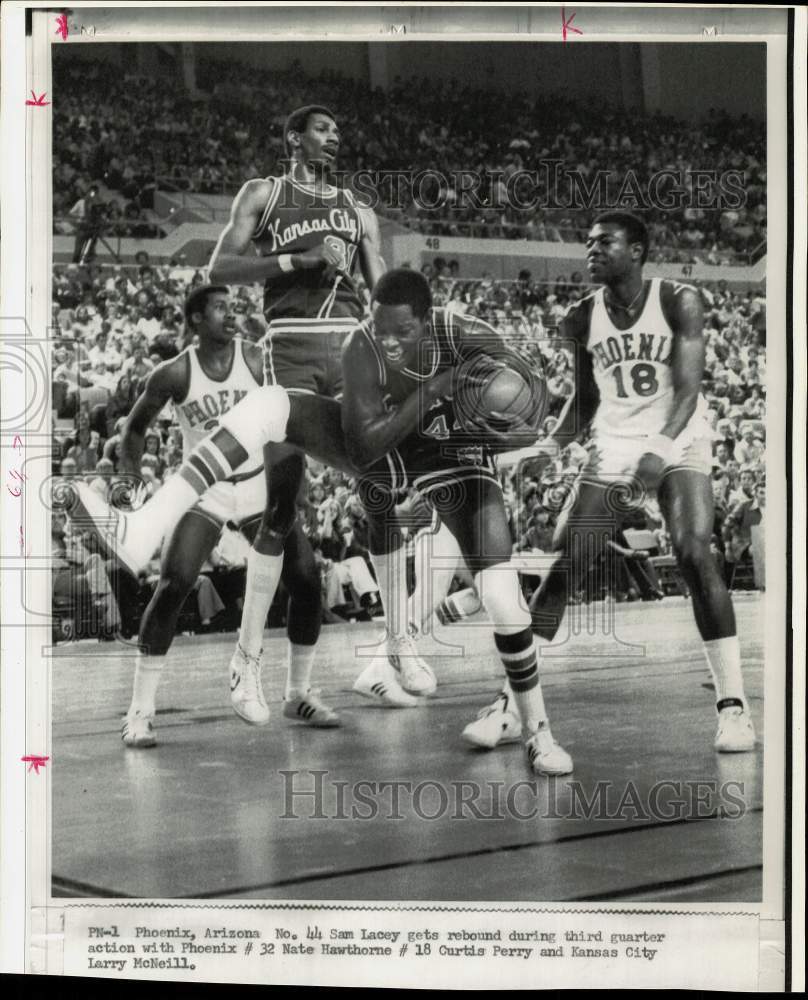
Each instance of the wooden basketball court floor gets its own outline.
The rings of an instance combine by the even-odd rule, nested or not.
[[[617,605],[615,632],[623,642],[645,645],[643,656],[600,635],[574,637],[564,645],[568,656],[542,660],[543,685],[554,733],[575,759],[575,774],[553,780],[531,774],[519,743],[481,752],[462,743],[460,730],[498,692],[502,674],[484,617],[437,632],[459,655],[434,657],[439,692],[412,710],[386,710],[371,705],[350,688],[365,663],[353,651],[381,637],[380,622],[324,626],[314,679],[325,700],[341,712],[343,728],[319,731],[281,717],[286,638],[280,630],[266,634],[264,681],[273,719],[263,728],[248,727],[229,709],[228,666],[235,634],[176,639],[159,692],[156,749],[124,750],[118,729],[130,697],[133,657],[123,644],[84,642],[57,648],[52,663],[52,888],[56,897],[500,901],[759,901],[761,877],[764,598],[756,594],[736,598],[746,683],[758,736],[756,752],[720,756],[712,750],[715,727],[713,696],[688,600]],[[318,819],[311,794],[318,781],[322,792]],[[400,782],[398,804],[381,782]]]

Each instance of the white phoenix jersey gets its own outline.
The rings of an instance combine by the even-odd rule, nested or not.
[[[592,424],[595,432],[621,436],[646,436],[660,433],[671,412],[674,393],[672,369],[674,334],[664,315],[661,302],[662,279],[653,278],[643,311],[628,329],[620,330],[612,323],[604,302],[604,287],[594,293],[586,347],[592,356],[593,372],[601,400]],[[700,395],[692,421],[705,419],[707,414],[706,400]]]
[[[192,449],[219,425],[221,416],[230,410],[245,396],[262,383],[256,380],[244,357],[242,340],[236,339],[233,343],[233,357],[228,374],[220,380],[211,378],[203,371],[195,346],[188,346],[183,353],[187,356],[189,374],[187,391],[182,401],[175,402],[175,410],[183,441],[183,454],[186,458]],[[239,469],[238,475],[239,479],[263,465],[263,454],[260,450],[250,456]]]

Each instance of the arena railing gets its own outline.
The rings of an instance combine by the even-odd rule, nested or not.
[[[446,214],[434,219],[408,215],[402,208],[379,203],[376,210],[382,215],[414,231],[429,235],[454,235],[472,238],[528,239],[528,237],[515,235],[523,226],[519,221],[471,220],[457,217],[463,210],[448,207],[444,210]],[[234,183],[226,178],[201,181],[187,177],[157,177],[156,182],[159,190],[180,195],[183,206],[207,215],[211,221],[227,221],[229,211],[204,203],[204,194],[235,195]],[[559,226],[555,223],[569,214],[563,209],[549,209],[541,211],[541,221],[552,230],[546,238],[551,242],[584,243],[586,236],[586,227]],[[722,248],[718,252],[723,260],[728,258],[738,265],[749,265],[758,261],[766,253],[766,240],[749,251],[738,251],[731,248]],[[673,239],[666,241],[666,249],[674,251],[680,256],[673,263],[695,263],[694,255],[710,253],[707,248],[691,248]],[[204,184],[204,190],[195,185]]]
[[[449,216],[433,220],[407,216],[400,210],[386,210],[380,206],[380,213],[413,231],[432,236],[457,236],[471,238],[504,239],[516,242],[530,238],[551,242],[583,244],[586,240],[587,228],[556,226],[545,212],[542,220],[552,231],[543,237],[536,235],[514,235],[525,226],[518,223],[478,220],[458,220]],[[664,251],[660,249],[657,254],[674,253],[675,259],[666,258],[671,263],[721,263],[728,260],[737,266],[754,264],[765,255],[767,245],[765,240],[749,251],[740,251],[729,248],[722,248],[714,252],[710,248],[685,246],[673,240],[666,240]],[[718,259],[712,261],[708,258],[713,252]],[[654,260],[653,250],[649,260]]]

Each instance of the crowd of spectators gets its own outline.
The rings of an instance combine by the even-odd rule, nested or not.
[[[100,492],[118,494],[128,481],[118,469],[120,435],[126,417],[153,367],[186,346],[181,309],[188,289],[204,280],[202,272],[179,266],[154,266],[142,257],[136,266],[55,267],[53,279],[53,474],[59,477],[82,477]],[[713,543],[729,583],[765,586],[760,527],[765,509],[766,371],[765,298],[758,290],[736,291],[723,282],[704,289],[707,365],[704,387],[714,432],[713,489],[717,507]],[[424,267],[437,303],[487,319],[521,354],[545,368],[551,404],[543,429],[548,436],[566,398],[573,390],[572,356],[556,333],[564,308],[588,292],[581,275],[561,276],[550,286],[533,281],[527,271],[511,282],[462,278],[455,263],[438,259]],[[355,483],[343,474],[310,461],[307,491],[300,508],[301,524],[312,541],[322,571],[324,617],[329,620],[349,606],[362,618],[379,612],[379,600],[367,553],[367,526]],[[501,472],[511,523],[515,552],[549,551],[556,515],[587,454],[584,442],[572,444],[557,456],[542,454]],[[181,437],[169,403],[147,434],[140,472],[148,498],[182,462]],[[235,291],[236,322],[242,337],[257,341],[264,332],[259,290],[243,287]],[[670,544],[658,506],[650,501],[631,526],[655,532],[654,555],[669,555]],[[243,571],[246,549],[229,539],[225,555],[214,554],[211,572]],[[97,553],[88,549],[82,570],[97,595],[111,592],[101,581]],[[616,596],[630,598],[641,592],[628,581]],[[71,550],[63,538],[59,547]]]
[[[580,242],[598,208],[614,207],[630,171],[631,190],[643,192],[640,202],[621,205],[644,213],[651,232],[655,260],[717,263],[756,260],[766,251],[766,138],[763,123],[712,111],[700,122],[678,120],[554,94],[539,99],[451,82],[397,77],[386,92],[334,72],[310,76],[299,63],[285,70],[216,63],[200,54],[196,77],[202,90],[193,95],[166,79],[132,77],[101,63],[55,59],[54,80],[61,99],[54,106],[53,206],[58,231],[72,232],[86,192],[94,182],[104,184],[112,229],[120,235],[155,236],[152,210],[156,189],[234,194],[246,179],[280,172],[284,167],[283,125],[289,110],[307,103],[324,103],[335,110],[341,129],[340,170],[365,172],[364,191],[371,176],[407,170],[414,183],[373,183],[379,207],[409,227],[430,234]],[[605,178],[608,204],[580,208],[565,172],[574,172],[584,186],[597,188],[596,177]],[[708,181],[709,208],[697,207],[691,172],[708,170],[723,178],[735,171],[735,195],[727,196],[726,182]],[[459,172],[471,172],[480,179],[473,199],[462,194]],[[667,170],[667,180],[657,186],[651,179]]]

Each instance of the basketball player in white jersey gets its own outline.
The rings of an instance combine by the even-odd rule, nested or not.
[[[711,435],[706,402],[700,391],[704,368],[702,299],[695,288],[672,281],[642,277],[650,241],[643,221],[628,213],[616,211],[599,215],[587,237],[587,268],[600,289],[572,306],[561,325],[560,336],[574,343],[576,352],[576,394],[552,436],[563,446],[592,422],[590,453],[570,508],[558,526],[555,548],[564,556],[544,580],[530,604],[538,640],[552,641],[562,621],[570,589],[574,592],[592,560],[600,553],[592,547],[592,521],[618,520],[630,488],[640,504],[645,491],[656,491],[677,560],[691,591],[695,619],[715,684],[718,728],[714,746],[718,752],[743,752],[755,748],[755,734],[743,685],[740,650],[732,601],[710,550],[713,517]],[[496,745],[495,733],[507,731],[505,716],[512,711],[505,691],[483,717],[466,728],[465,737],[479,735],[478,745]]]
[[[121,471],[138,474],[146,430],[168,401],[173,403],[187,456],[247,394],[263,384],[263,354],[257,346],[234,338],[235,329],[227,287],[204,284],[191,292],[184,307],[188,332],[198,334],[199,347],[189,346],[177,357],[163,363],[151,374],[124,427],[121,452]],[[122,728],[124,746],[136,748],[155,746],[154,724],[156,692],[183,605],[225,524],[233,524],[251,541],[256,532],[266,501],[262,450],[258,449],[249,456],[236,473],[212,485],[179,521],[166,540],[161,557],[160,580],[141,622],[132,701]],[[248,723],[261,726],[270,719],[261,684],[260,671],[247,666],[231,678],[231,701],[236,712]],[[283,715],[317,726],[338,726],[339,718],[310,691],[291,696],[287,689]],[[290,580],[289,636],[293,646],[301,640],[297,619],[308,614],[312,600],[319,614],[319,586],[313,594],[295,587],[296,580]],[[300,558],[300,528],[287,534],[286,547],[293,563]],[[203,480],[209,475],[204,465],[192,459],[192,467]]]

